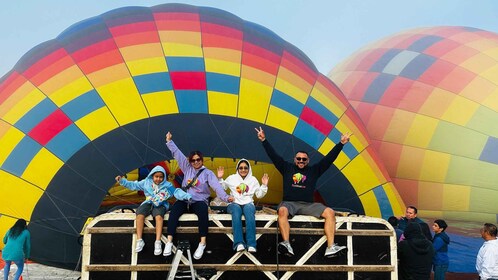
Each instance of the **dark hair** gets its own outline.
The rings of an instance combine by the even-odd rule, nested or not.
[[[389,217],[387,221],[395,228],[396,228],[398,224],[398,219],[394,216],[390,216],[392,217]]]
[[[488,233],[492,236],[496,237],[497,235],[497,229],[496,225],[489,223],[485,223],[484,226],[484,231]]]
[[[415,214],[419,213],[418,212],[418,209],[414,206],[409,206],[406,208],[413,209]]]
[[[305,155],[309,157],[309,154],[305,151],[300,150],[296,152],[296,156],[298,153],[302,153],[307,154]]]
[[[26,224],[26,220],[22,219],[20,219],[16,221],[16,222],[10,229],[9,237],[15,238],[18,237],[21,233],[23,231],[27,228]]]
[[[250,165],[248,161],[246,160],[240,160],[238,164],[237,165],[237,169],[239,167],[241,163],[246,163],[247,167],[251,166]]]
[[[188,157],[189,163],[195,155],[199,156],[202,161],[203,161],[203,156],[202,152],[195,150],[197,151],[194,151],[190,152],[189,156]]]
[[[409,222],[403,233],[406,239],[413,239],[418,238],[416,239],[421,239],[426,238],[422,234],[421,226],[416,222]]]
[[[445,230],[448,226],[446,222],[444,220],[438,219],[433,222],[436,223],[439,227],[440,229],[441,227],[442,231],[446,231]]]

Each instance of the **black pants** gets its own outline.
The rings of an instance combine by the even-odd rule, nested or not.
[[[209,219],[208,214],[208,208],[207,204],[203,201],[196,201],[191,203],[183,201],[177,200],[172,207],[169,214],[167,230],[167,234],[174,236],[176,232],[176,228],[178,227],[179,219],[181,215],[187,212],[196,214],[198,218],[198,228],[200,236],[203,237],[207,236]]]

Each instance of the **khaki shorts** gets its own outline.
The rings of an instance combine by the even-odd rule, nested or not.
[[[292,217],[299,214],[300,215],[306,215],[313,216],[317,218],[321,218],[321,216],[324,211],[327,207],[321,203],[300,202],[298,201],[282,201],[279,205],[277,209],[277,210],[281,207],[283,206],[287,208],[289,213],[289,216]]]

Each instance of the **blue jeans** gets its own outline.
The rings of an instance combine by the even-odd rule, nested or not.
[[[233,249],[236,249],[237,245],[242,244],[246,247],[252,247],[256,248],[257,243],[256,240],[256,232],[255,211],[255,207],[253,203],[241,205],[234,203],[228,204],[227,211],[228,213],[232,214],[232,227],[234,239],[233,242]],[[242,213],[245,217],[246,233],[246,239],[247,243],[244,241],[242,223]]]
[[[448,269],[448,265],[435,265],[433,266],[434,274],[434,280],[444,280],[445,278],[445,274]]]
[[[15,274],[13,279],[16,280],[18,280],[20,277],[23,271],[24,265],[24,260],[22,259],[23,260],[19,260],[11,261],[5,260],[4,274],[4,280],[8,280],[8,277],[10,270],[11,263],[13,262],[16,264],[17,268],[17,270]]]

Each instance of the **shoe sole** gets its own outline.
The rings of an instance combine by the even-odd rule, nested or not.
[[[327,258],[332,258],[344,255],[345,252],[347,252],[347,248],[344,248],[332,254],[326,255],[324,256]]]
[[[278,251],[279,253],[284,255],[290,257],[294,256],[294,254],[290,253],[285,246],[283,246],[279,245],[278,247]]]

